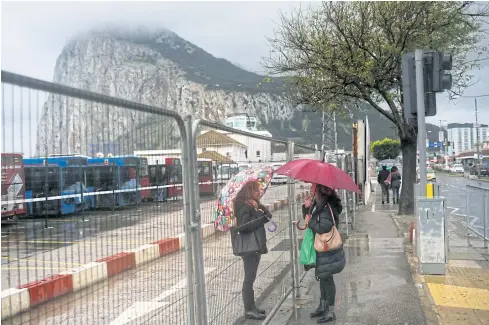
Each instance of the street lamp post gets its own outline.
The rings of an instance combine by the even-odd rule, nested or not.
[[[489,93],[484,95],[472,96],[460,96],[463,98],[474,98],[475,118],[476,139],[476,144],[477,158],[476,160],[478,164],[477,165],[477,171],[478,177],[480,180],[481,176],[481,174],[480,176],[481,170],[480,169],[482,161],[480,151],[480,133],[479,135],[480,127],[478,121],[478,105],[477,98],[484,97],[489,97]]]

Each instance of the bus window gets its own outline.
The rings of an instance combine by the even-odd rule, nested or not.
[[[32,191],[33,198],[40,194],[43,194],[45,190],[46,180],[46,167],[36,167],[32,168],[25,168],[26,188]],[[58,195],[60,190],[59,188],[60,186],[57,172],[57,168],[49,167],[47,169],[48,176],[47,179],[47,189],[49,194],[48,196]]]
[[[76,167],[72,168],[62,168],[63,183],[62,185],[64,190],[73,185],[77,183],[82,181],[82,172],[79,168]]]
[[[111,166],[99,166],[95,167],[87,168],[87,182],[89,187],[93,187],[97,190],[103,190],[101,191],[109,190],[113,190],[117,188],[117,183],[115,169],[117,167]]]

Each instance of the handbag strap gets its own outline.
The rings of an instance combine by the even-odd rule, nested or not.
[[[330,204],[328,202],[327,205],[330,211],[333,222],[333,226],[336,227],[335,218],[335,217]]]
[[[335,235],[336,230],[336,226],[334,214],[331,207],[329,203],[327,203],[329,209],[331,213],[331,215],[333,222],[333,226],[331,231],[332,233],[329,239],[328,239],[323,242],[327,243],[331,241]]]

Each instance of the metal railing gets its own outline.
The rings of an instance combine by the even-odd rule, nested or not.
[[[230,128],[215,122],[200,120],[165,109],[22,76],[2,71],[2,129],[2,221],[7,222],[2,227],[2,322],[16,324],[61,322],[66,319],[78,324],[100,322],[115,325],[130,321],[160,324],[217,324],[233,322],[242,315],[243,308],[239,292],[244,270],[239,259],[233,255],[228,234],[215,231],[213,221],[219,191],[231,174],[223,171],[230,164],[278,164],[272,153],[284,150],[289,161],[305,151],[317,156],[313,148],[275,139],[264,134]],[[261,261],[256,282],[256,297],[273,307],[266,324],[289,294],[299,298],[300,267],[298,256],[299,242],[295,222],[300,217],[300,194],[308,190],[304,184],[276,179],[262,199],[273,211],[277,229],[266,234],[269,251]],[[211,132],[228,140],[228,144],[220,145],[204,135]],[[20,153],[22,164],[16,164],[18,156],[7,154]],[[227,150],[225,145],[236,146],[235,150]]]
[[[483,187],[470,185],[466,185],[466,205],[467,227],[484,240],[484,246],[488,248],[489,236],[489,189]]]

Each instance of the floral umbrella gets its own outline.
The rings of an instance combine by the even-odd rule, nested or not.
[[[271,181],[273,170],[271,167],[267,167],[255,168],[251,167],[240,172],[232,177],[222,189],[217,202],[217,209],[215,215],[215,227],[217,230],[226,232],[230,230],[231,228],[236,227],[236,218],[234,214],[234,207],[233,200],[245,184],[251,181],[257,181],[260,188],[261,196],[263,196]]]

